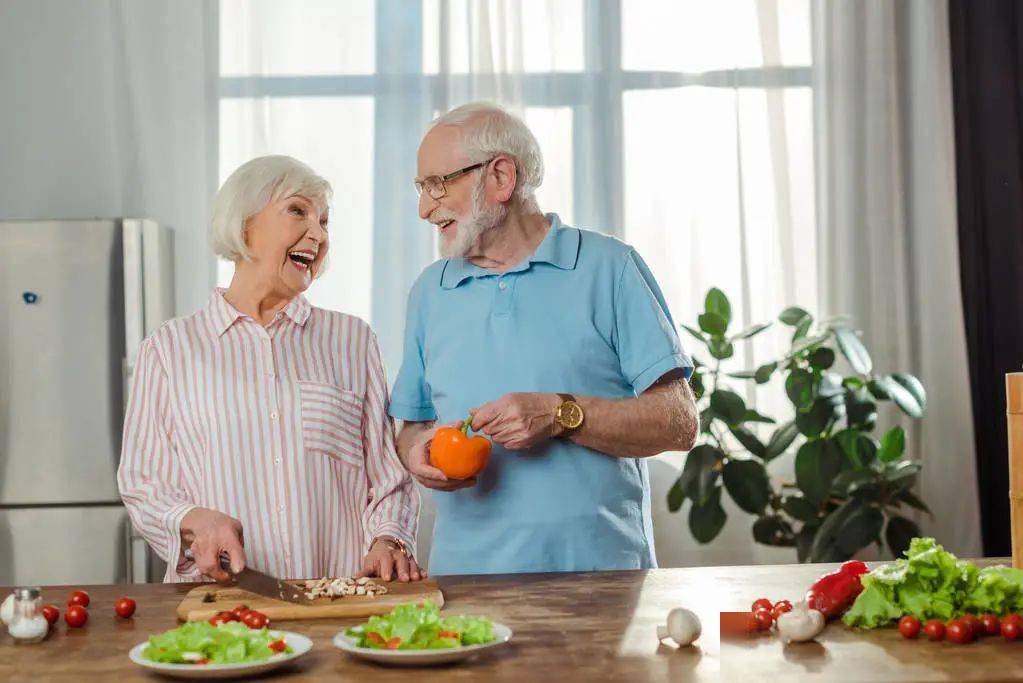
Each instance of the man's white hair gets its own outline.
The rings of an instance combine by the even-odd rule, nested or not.
[[[255,158],[243,164],[230,175],[220,188],[213,202],[210,232],[210,242],[215,254],[230,261],[249,260],[250,254],[245,242],[244,232],[247,221],[272,202],[288,197],[299,195],[318,205],[321,211],[328,207],[332,194],[332,189],[328,181],[316,174],[309,166],[289,156],[279,155],[270,155]]]
[[[443,114],[433,121],[430,130],[439,126],[452,126],[460,129],[463,148],[473,163],[483,162],[498,154],[507,154],[514,159],[517,171],[517,184],[513,195],[528,208],[537,210],[534,191],[543,183],[544,167],[541,149],[535,137],[522,120],[495,103],[482,101],[464,104]]]

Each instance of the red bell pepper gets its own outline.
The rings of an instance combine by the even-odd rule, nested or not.
[[[806,600],[809,608],[819,611],[828,619],[839,616],[850,607],[863,589],[861,575],[868,572],[866,565],[860,561],[848,561],[838,569],[821,577],[811,586],[806,595]]]

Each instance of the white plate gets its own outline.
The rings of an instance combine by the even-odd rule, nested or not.
[[[484,651],[504,645],[512,638],[512,629],[500,623],[493,623],[494,640],[485,644],[473,645],[447,649],[423,650],[389,650],[358,647],[356,638],[347,635],[342,631],[334,637],[333,642],[336,647],[353,656],[379,663],[397,666],[424,666],[442,664],[466,660]]]
[[[272,632],[280,635],[293,650],[292,654],[278,654],[265,661],[250,663],[222,664],[175,664],[154,662],[143,658],[142,652],[149,645],[148,641],[135,646],[129,653],[130,659],[135,663],[154,672],[177,678],[192,679],[220,679],[255,675],[281,667],[308,653],[312,648],[312,641],[307,637],[293,632],[274,630]]]

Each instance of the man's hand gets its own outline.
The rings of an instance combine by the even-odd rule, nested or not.
[[[472,430],[484,432],[496,443],[510,450],[526,449],[557,435],[560,429],[555,420],[555,413],[562,400],[557,394],[535,393],[510,393],[470,411],[472,418]]]
[[[230,568],[233,575],[241,572],[246,567],[246,559],[243,547],[243,530],[240,521],[218,511],[200,507],[196,507],[186,513],[181,522],[181,536],[184,544],[188,545],[196,565],[204,574],[223,584],[231,580],[231,574],[221,568],[219,559],[222,552],[227,554],[230,559]]]
[[[458,429],[462,427],[463,422],[459,421],[445,425],[441,425],[430,429],[422,433],[413,444],[409,451],[407,458],[407,466],[410,473],[423,486],[431,489],[443,491],[452,491],[473,486],[477,483],[477,478],[473,478],[462,480],[448,478],[445,474],[430,464],[430,448],[436,431],[443,427],[452,427]]]
[[[425,571],[421,570],[414,558],[404,553],[398,544],[387,538],[378,538],[373,543],[363,562],[362,569],[356,574],[355,578],[368,577],[378,577],[384,581],[391,581],[394,577],[403,582],[416,581],[426,577]]]

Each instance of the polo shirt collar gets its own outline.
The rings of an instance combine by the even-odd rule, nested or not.
[[[531,256],[507,272],[518,272],[526,270],[534,263],[547,263],[563,270],[573,270],[577,263],[581,238],[579,230],[563,224],[557,214],[552,213],[544,215],[551,224],[547,235]],[[470,277],[477,278],[495,274],[491,271],[475,265],[463,258],[447,260],[441,276],[441,286],[446,289],[453,289]]]

